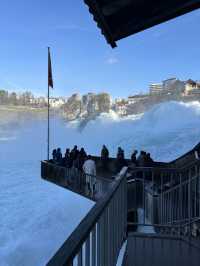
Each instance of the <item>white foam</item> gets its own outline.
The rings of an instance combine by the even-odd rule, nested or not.
[[[92,203],[54,185],[40,180],[40,160],[46,158],[46,120],[35,120],[24,123],[23,129],[19,128],[17,132],[17,139],[1,141],[0,166],[0,206],[1,210],[0,227],[0,266],[6,266],[36,266],[44,265],[61,245],[91,207]],[[85,147],[88,153],[99,155],[103,144],[107,144],[111,155],[115,155],[118,145],[124,148],[127,158],[133,149],[143,149],[151,152],[154,159],[167,161],[175,158],[192,148],[200,139],[200,102],[187,103],[167,102],[156,106],[144,114],[122,118],[113,112],[102,115],[87,124],[86,128],[80,133],[75,125],[66,126],[62,120],[52,118],[51,125],[51,148],[60,146],[64,152],[65,147],[71,147],[75,144]],[[6,136],[0,133],[0,139]],[[9,135],[14,131],[12,127]]]
[[[16,140],[16,137],[0,137],[0,141],[4,142],[9,141]]]
[[[125,118],[120,118],[116,113],[112,112],[108,114],[103,114],[89,122],[81,134],[76,131],[76,128],[71,129],[70,137],[73,131],[73,137],[80,146],[85,146],[90,153],[96,154],[100,154],[101,146],[104,144],[108,145],[111,155],[115,156],[117,148],[117,146],[121,146],[125,151],[126,156],[129,157],[133,149],[145,150],[150,151],[155,160],[162,160],[167,161],[172,160],[186,152],[199,142],[200,130],[199,124],[200,122],[200,102],[195,102],[187,103],[171,101],[157,105],[144,114],[130,116]]]

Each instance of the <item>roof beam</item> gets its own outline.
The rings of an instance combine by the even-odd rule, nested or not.
[[[193,1],[188,1],[183,5],[181,5],[177,8],[171,7],[171,9],[163,8],[160,10],[160,15],[156,15],[159,13],[159,10],[156,10],[156,12],[153,16],[142,21],[142,23],[138,23],[134,20],[130,21],[126,24],[122,25],[119,28],[118,26],[114,32],[113,30],[113,36],[115,40],[116,41],[126,37],[132,34],[135,34],[156,25],[177,17],[184,14],[192,11],[198,8],[200,8],[200,0],[196,1],[192,0]]]
[[[89,10],[93,15],[94,19],[97,23],[98,27],[100,28],[102,32],[105,36],[107,41],[111,46],[113,48],[115,48],[117,46],[116,43],[113,38],[110,30],[108,25],[96,0],[84,0],[85,3],[89,6]]]
[[[134,34],[179,16],[192,11],[196,9],[200,8],[200,0],[83,0],[89,7],[90,12],[93,14],[94,18],[105,37],[107,41],[113,48],[116,47],[116,41],[128,36]]]

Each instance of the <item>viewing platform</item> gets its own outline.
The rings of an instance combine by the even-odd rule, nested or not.
[[[200,150],[200,145],[197,145],[189,152],[177,159],[169,163],[156,162],[150,167],[136,167],[132,165],[130,160],[126,160],[127,166],[118,171],[116,165],[116,159],[110,158],[105,170],[103,167],[100,157],[92,157],[96,164],[97,168],[97,176],[88,176],[95,184],[94,192],[89,191],[86,182],[86,176],[83,172],[73,168],[69,168],[53,163],[53,161],[43,161],[41,164],[41,174],[43,179],[52,182],[69,190],[96,202],[95,205],[47,265],[86,265],[88,266],[93,265],[111,266],[116,264],[119,253],[123,243],[127,240],[126,250],[124,255],[123,266],[164,265],[192,265],[197,266],[200,258],[200,161],[197,156]]]

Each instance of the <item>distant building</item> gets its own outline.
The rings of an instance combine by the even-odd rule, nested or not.
[[[184,94],[185,96],[195,94],[195,95],[200,93],[199,90],[200,92],[200,84],[197,80],[197,82],[190,79],[186,81],[185,84],[185,89]]]
[[[45,106],[46,105],[48,101],[46,97],[40,97],[36,98],[36,104],[40,106]]]
[[[147,98],[149,96],[146,94],[136,94],[138,95],[129,96],[127,102],[129,105],[132,104],[136,103],[143,100]]]
[[[161,83],[152,83],[154,84],[150,84],[149,89],[150,87],[150,95],[159,95],[163,93],[163,84]]]
[[[164,80],[163,83],[163,87],[164,93],[169,94],[179,94],[184,93],[185,89],[185,83],[176,78],[169,78],[171,79]]]
[[[50,106],[53,108],[58,108],[65,104],[65,99],[61,98],[50,98],[49,101]]]
[[[165,80],[164,80],[162,84],[163,88],[163,90],[170,90],[173,86],[177,80],[176,78],[170,78]]]
[[[184,92],[185,88],[185,83],[176,78],[171,78],[166,80],[165,79],[162,83],[158,83],[150,84],[150,95],[159,95],[176,94],[180,94]]]

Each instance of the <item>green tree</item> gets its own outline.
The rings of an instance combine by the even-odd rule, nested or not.
[[[14,92],[12,92],[9,96],[9,103],[13,105],[17,105],[17,94]]]
[[[25,92],[21,94],[19,102],[20,102],[20,105],[26,105],[24,106],[29,105],[30,105],[31,100],[33,97],[32,93],[29,91],[25,91]]]
[[[8,91],[4,90],[0,90],[0,104],[8,104]]]

